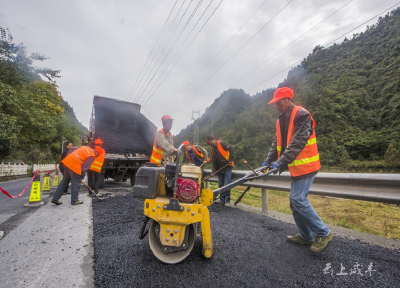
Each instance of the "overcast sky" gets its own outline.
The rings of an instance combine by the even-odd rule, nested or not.
[[[88,128],[94,94],[142,104],[142,113],[157,126],[161,126],[161,115],[170,114],[175,120],[172,132],[176,134],[190,123],[193,109],[203,112],[223,91],[232,88],[241,88],[251,95],[266,89],[275,87],[286,78],[288,70],[283,70],[305,57],[318,45],[324,46],[360,25],[358,29],[345,36],[349,37],[376,22],[377,17],[365,24],[361,24],[397,4],[398,0],[338,0],[334,1],[318,0],[191,0],[117,0],[113,1],[65,0],[0,0],[0,26],[9,28],[16,43],[23,42],[29,53],[37,52],[51,58],[36,65],[61,70],[62,78],[57,79],[57,84],[64,99],[73,107],[79,121]],[[247,74],[265,61],[265,63],[242,79]],[[343,37],[335,41],[341,42]]]

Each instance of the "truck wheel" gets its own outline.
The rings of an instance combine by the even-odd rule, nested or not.
[[[105,173],[100,173],[99,182],[99,188],[103,188],[104,187],[104,183]]]
[[[128,178],[127,176],[124,176],[122,180],[120,181],[125,182],[126,182]]]

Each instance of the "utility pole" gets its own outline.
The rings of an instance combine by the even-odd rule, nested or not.
[[[199,119],[201,115],[200,116],[200,111],[194,111],[193,109],[192,116],[191,120],[194,121],[194,131],[193,144],[199,144],[199,134],[198,119]]]
[[[65,142],[70,141],[68,140],[63,137],[62,138],[62,146],[61,144],[62,148],[62,154],[63,152],[63,147]],[[64,141],[64,139],[65,139],[65,140]]]

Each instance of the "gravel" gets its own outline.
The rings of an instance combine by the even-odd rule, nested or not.
[[[261,215],[254,214],[238,209],[213,205],[209,206],[214,245],[214,256],[208,260],[201,255],[202,247],[201,238],[197,237],[192,253],[181,263],[174,265],[167,265],[158,261],[150,250],[147,237],[140,241],[138,237],[143,219],[143,201],[133,198],[130,194],[100,201],[93,199],[95,287],[102,287],[269,287],[399,287],[400,279],[400,252],[347,239],[335,237],[324,252],[314,254],[310,252],[309,247],[286,242],[286,236],[298,233],[295,225]],[[356,270],[357,262],[362,274],[350,274],[352,269]],[[372,262],[371,276],[365,272]],[[332,269],[327,270],[328,274],[323,273],[329,262]],[[346,275],[340,275],[341,267],[345,268]]]

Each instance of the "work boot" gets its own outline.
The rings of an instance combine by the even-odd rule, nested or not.
[[[331,232],[325,237],[321,237],[317,236],[316,239],[312,245],[310,249],[313,252],[320,252],[324,250],[328,244],[333,238],[333,233]]]
[[[88,197],[93,197],[93,195],[91,194],[87,194]]]
[[[61,205],[63,203],[58,200],[51,200],[51,203],[53,203],[57,205]]]
[[[308,245],[312,245],[314,242],[312,241],[303,239],[299,234],[297,234],[293,236],[287,236],[287,240],[293,243],[300,244]]]
[[[229,201],[225,201],[225,205],[223,206],[230,207],[231,207],[231,202]]]
[[[77,202],[73,203],[72,204],[72,205],[76,205],[83,204],[83,201],[78,200]]]

